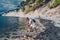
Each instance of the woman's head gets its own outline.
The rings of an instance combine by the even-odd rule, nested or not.
[[[33,22],[37,22],[33,19],[32,20]]]

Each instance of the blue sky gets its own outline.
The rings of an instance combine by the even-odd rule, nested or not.
[[[21,1],[22,0],[0,0],[0,14],[9,10],[15,9],[19,7],[16,6],[20,5]]]

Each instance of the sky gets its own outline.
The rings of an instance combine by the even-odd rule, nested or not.
[[[0,0],[0,14],[6,12],[10,10],[17,9],[18,7],[16,6],[20,5],[21,1],[22,0]]]

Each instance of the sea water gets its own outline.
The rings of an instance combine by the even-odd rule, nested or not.
[[[10,10],[14,10],[20,8],[20,3],[25,0],[0,0],[0,14],[1,14]]]
[[[24,21],[22,21],[26,19],[22,17],[18,17],[8,16],[0,16],[0,40],[5,40],[6,39],[10,40],[11,39],[12,40],[18,38],[20,38],[20,36],[25,35],[25,31],[24,28],[25,30],[24,26],[25,28]]]

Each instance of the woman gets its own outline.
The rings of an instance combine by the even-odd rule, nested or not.
[[[35,30],[36,32],[36,21],[33,19],[31,19],[30,30],[30,32],[33,32]]]
[[[36,26],[36,21],[33,19],[27,17],[27,28],[31,30],[29,31],[33,31],[33,30]]]

